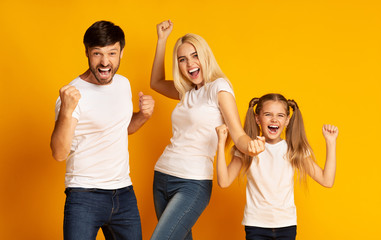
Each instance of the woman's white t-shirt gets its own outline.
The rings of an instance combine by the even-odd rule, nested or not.
[[[213,180],[213,162],[216,151],[218,138],[215,129],[218,126],[224,123],[222,115],[219,109],[218,98],[219,91],[225,91],[230,93],[234,96],[233,90],[227,81],[223,78],[219,78],[212,82],[206,84],[197,90],[193,89],[185,93],[183,101],[179,102],[172,113],[172,134],[171,143],[167,146],[155,166],[155,170],[163,173],[181,178],[200,180]]]

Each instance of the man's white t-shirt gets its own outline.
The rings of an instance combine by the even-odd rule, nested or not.
[[[198,89],[192,89],[185,94],[182,102],[179,102],[172,113],[172,134],[171,143],[167,146],[155,166],[155,170],[163,173],[181,178],[200,180],[209,180],[213,179],[213,162],[216,151],[218,138],[215,129],[218,126],[224,123],[222,115],[219,109],[218,98],[219,91],[225,91],[230,93],[234,96],[233,90],[229,84],[225,79],[219,78],[212,82],[206,84]]]
[[[78,89],[81,95],[79,102],[72,116],[78,120],[71,146],[71,151],[66,161],[65,187],[75,187],[109,189],[116,189],[128,186],[132,184],[129,174],[128,127],[133,113],[133,108],[130,84],[127,78],[120,75],[115,74],[111,83],[107,85],[98,85],[87,82],[78,77],[69,83]],[[56,120],[58,115],[61,103],[60,98],[58,98],[56,104]]]
[[[242,224],[246,226],[252,226],[268,228],[274,228],[291,226],[296,225],[297,221],[296,209],[294,201],[294,170],[290,162],[286,157],[287,149],[287,144],[285,139],[275,144],[265,144],[265,151],[258,155],[259,162],[253,161],[247,173],[246,200],[246,204]],[[237,151],[235,156],[240,156]]]

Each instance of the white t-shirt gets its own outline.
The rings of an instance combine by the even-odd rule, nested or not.
[[[218,98],[219,91],[225,91],[230,93],[234,96],[233,90],[225,79],[219,78],[212,82],[206,84],[197,90],[193,89],[189,91],[184,95],[183,102],[179,102],[172,113],[172,134],[171,143],[167,146],[155,166],[155,170],[163,173],[181,178],[200,180],[209,180],[213,179],[213,162],[217,146],[217,134],[214,128],[224,123],[223,118],[219,109]]]
[[[116,74],[109,85],[98,85],[87,82],[79,78],[74,79],[70,84],[74,86],[80,91],[81,97],[77,106],[72,115],[72,116],[78,120],[71,146],[71,151],[66,161],[65,187],[75,187],[109,189],[116,189],[128,186],[132,184],[129,174],[128,128],[133,112],[132,99],[130,84],[127,78]],[[56,104],[56,120],[58,115],[61,103],[60,98],[58,98]]]
[[[286,157],[287,149],[287,144],[285,139],[275,144],[265,144],[265,151],[258,155],[259,159],[258,164],[254,159],[247,173],[246,200],[246,204],[242,224],[248,226],[252,226],[268,228],[275,228],[296,225],[297,222],[296,209],[294,201],[294,170],[290,162]]]

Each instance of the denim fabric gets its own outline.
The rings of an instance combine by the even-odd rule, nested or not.
[[[295,240],[297,232],[297,228],[296,226],[292,226],[276,228],[265,228],[249,226],[245,226],[246,238],[246,240]]]
[[[66,198],[64,213],[64,240],[95,240],[99,228],[102,228],[106,240],[142,240],[142,235],[140,218],[135,195],[132,185],[124,188],[113,190],[92,189],[80,188],[68,188],[65,190]]]
[[[179,178],[155,171],[153,189],[154,202],[157,218],[159,221],[150,240],[171,240],[193,239],[191,229],[208,204],[211,196],[212,188],[212,180],[192,180]]]

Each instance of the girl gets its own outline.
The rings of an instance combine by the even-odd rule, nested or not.
[[[321,169],[316,163],[312,150],[307,140],[301,113],[295,101],[286,99],[281,94],[268,94],[259,98],[254,98],[250,101],[244,125],[245,132],[251,137],[255,137],[261,132],[265,140],[265,151],[254,157],[254,163],[252,164],[253,157],[240,153],[234,146],[232,150],[233,156],[229,166],[226,166],[224,150],[228,129],[225,125],[216,128],[218,136],[217,165],[217,174],[218,184],[224,188],[229,186],[238,175],[241,169],[247,174],[246,203],[242,225],[245,225],[246,239],[296,239],[296,210],[294,202],[294,170],[297,169],[301,179],[306,180],[307,174],[324,187],[332,187],[334,182],[336,167],[336,141],[338,134],[338,128],[331,125],[323,125],[323,135],[325,139],[327,152],[325,168]],[[280,137],[286,127],[286,141]],[[290,107],[294,111],[290,119]]]
[[[232,88],[230,83],[220,69],[211,50],[205,40],[196,34],[187,34],[178,40],[173,51],[173,74],[174,80],[166,80],[164,68],[164,56],[167,39],[173,28],[173,23],[168,20],[157,25],[158,38],[155,57],[152,70],[151,81],[151,88],[160,93],[170,98],[180,100],[172,114],[172,121],[173,135],[170,143],[165,149],[155,166],[153,191],[156,214],[159,220],[151,239],[192,239],[191,229],[209,202],[212,188],[213,170],[213,161],[217,146],[217,136],[215,132],[215,128],[225,122],[231,131],[232,138],[238,149],[246,154],[251,155],[258,154],[250,149],[255,149],[255,145],[264,147],[264,141],[257,140],[253,141],[245,133],[241,126]]]

